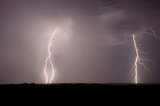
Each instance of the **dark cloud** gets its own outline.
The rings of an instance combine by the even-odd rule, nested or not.
[[[52,48],[54,66],[56,71],[55,82],[97,82],[101,83],[116,82],[132,82],[132,74],[130,71],[134,58],[134,53],[131,36],[132,32],[138,36],[145,36],[138,39],[139,44],[142,44],[141,48],[145,51],[151,54],[143,56],[153,60],[157,63],[154,65],[147,63],[148,67],[152,70],[152,74],[142,71],[140,75],[142,76],[141,81],[144,82],[160,82],[157,72],[158,74],[159,53],[158,49],[159,45],[159,41],[148,34],[145,31],[152,33],[149,29],[151,26],[156,32],[157,36],[159,33],[159,6],[160,2],[157,0],[148,1],[150,0],[33,0],[16,0],[12,1],[6,0],[0,0],[0,46],[1,50],[0,55],[0,83],[15,83],[30,82],[41,83],[45,80],[43,73],[44,61],[47,55],[47,47],[50,35],[54,30],[56,26],[59,30],[54,39],[54,44]]]

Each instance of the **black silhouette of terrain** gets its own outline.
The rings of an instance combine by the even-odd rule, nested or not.
[[[116,87],[122,88],[131,87],[135,88],[148,87],[148,88],[151,87],[155,86],[156,87],[160,87],[160,84],[135,84],[119,83],[115,84],[117,83],[102,84],[92,83],[63,83],[47,84],[41,84],[29,83],[31,84],[27,83],[22,83],[24,84],[2,84],[0,85],[1,89],[2,87],[6,88],[4,87],[8,88],[6,87],[11,88],[9,87],[18,88],[22,88],[20,87],[25,88],[89,88],[87,87],[93,88],[91,87],[96,88],[118,88]]]
[[[121,98],[124,94],[137,96],[137,94],[145,95],[149,95],[149,94],[153,95],[154,94],[159,95],[160,87],[160,85],[158,84],[119,84],[95,84],[77,83],[70,83],[46,84],[38,84],[30,83],[32,84],[24,83],[22,84],[1,84],[0,86],[0,90],[5,96],[7,92],[11,96],[17,95],[18,92],[21,95],[28,95],[30,98],[33,94],[35,96],[41,95],[38,97],[43,98],[48,98],[48,95],[55,97],[60,96],[60,98],[66,98],[71,95],[73,98],[74,96],[72,95],[80,95],[83,97],[87,97],[84,95],[93,95],[94,98],[95,96],[96,95],[100,95],[97,97],[101,97],[102,94],[105,97],[109,97],[115,95],[116,95],[115,97]],[[61,97],[60,94],[64,95]],[[44,95],[46,96],[41,96]]]

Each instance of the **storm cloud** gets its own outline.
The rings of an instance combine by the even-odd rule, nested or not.
[[[8,0],[0,0],[0,46],[1,50],[0,55],[0,83],[19,83],[28,82],[43,83],[45,79],[43,72],[44,62],[47,55],[47,48],[50,36],[56,27],[58,31],[53,41],[52,51],[53,55],[52,59],[54,63],[55,73],[55,82],[60,83],[65,82],[70,83],[74,82],[95,83],[130,83],[133,79],[130,70],[134,60],[134,53],[131,36],[133,33],[139,36],[138,43],[143,45],[141,47],[145,51],[151,54],[143,57],[149,58],[157,62],[154,64],[146,63],[154,74],[151,74],[143,70],[140,75],[143,82],[151,82],[155,83],[160,81],[157,74],[159,69],[157,64],[160,62],[159,57],[159,50],[157,50],[160,44],[158,40],[153,37],[152,32],[148,29],[151,27],[156,31],[157,37],[159,33],[160,3],[158,0],[80,0],[16,0],[12,1]],[[146,34],[147,31],[152,34]]]

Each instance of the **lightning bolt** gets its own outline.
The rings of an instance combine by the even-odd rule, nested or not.
[[[154,28],[151,27],[143,29],[146,30],[143,32],[149,35],[153,35],[154,37],[155,38],[160,40],[160,36],[157,36],[156,31],[155,32]]]
[[[153,34],[153,35],[155,38],[160,40],[160,37],[156,35],[156,32],[151,26],[150,29]]]
[[[52,83],[52,82],[54,75],[54,71],[53,64],[51,58],[51,56],[52,54],[50,49],[52,45],[52,41],[54,36],[57,31],[57,29],[55,29],[50,38],[50,41],[48,47],[48,56],[45,61],[44,72],[45,77],[46,79],[46,83],[45,81],[46,85],[48,83]],[[50,80],[49,79],[47,73],[47,68],[46,70],[48,63],[48,61],[51,66],[52,74]]]
[[[133,33],[132,36],[135,52],[136,56],[133,66],[132,71],[133,69],[134,75],[134,83],[137,84],[138,82],[138,67],[139,65],[143,66],[146,70],[150,70],[145,66],[144,61],[149,61],[154,62],[148,59],[142,59],[140,56],[140,54],[145,53],[145,52],[140,51],[137,44],[136,39],[136,37]]]

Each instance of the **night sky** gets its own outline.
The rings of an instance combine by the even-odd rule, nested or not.
[[[43,72],[44,64],[47,55],[47,49],[51,35],[57,26],[58,28],[58,32],[53,39],[52,52],[52,60],[54,64],[55,74],[53,81],[53,83],[134,83],[134,75],[131,70],[136,56],[131,34],[135,34],[137,43],[140,50],[147,53],[139,55],[142,57],[154,61],[154,63],[147,61],[143,62],[148,68],[150,70],[146,70],[142,67],[138,68],[139,83],[160,83],[160,39],[156,39],[160,36],[160,0],[0,0],[0,84],[19,83],[45,83],[45,77]],[[151,28],[155,31],[155,36],[151,29]]]

